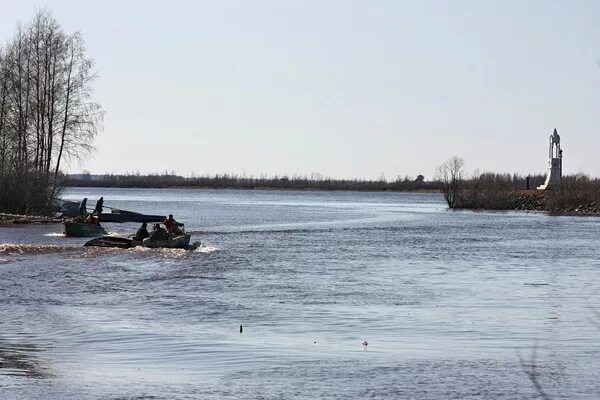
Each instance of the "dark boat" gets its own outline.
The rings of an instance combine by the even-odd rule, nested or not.
[[[104,236],[97,238],[93,239],[85,243],[84,246],[106,247],[121,248],[126,249],[131,248],[137,246],[142,243],[128,238],[109,236]]]
[[[163,222],[165,218],[165,215],[151,215],[113,208],[111,212],[99,214],[99,222],[114,222],[118,223],[131,222],[143,223],[156,222]],[[75,217],[79,216],[79,202],[71,201],[63,201],[61,207],[61,217]]]
[[[189,243],[191,238],[190,234],[183,233],[176,235],[170,235],[169,239],[163,240],[158,240],[150,238],[143,239],[143,246],[151,248],[179,248],[184,249],[189,247]]]
[[[108,234],[105,229],[99,225],[77,222],[63,221],[64,229],[64,233],[66,237],[83,237],[100,236]]]
[[[84,246],[107,247],[126,249],[142,245],[140,246],[151,248],[174,248],[185,249],[189,248],[189,244],[191,236],[192,235],[183,233],[176,235],[171,235],[167,240],[157,240],[149,238],[144,239],[142,242],[127,238],[112,236],[105,236],[93,239],[85,243]]]
[[[124,210],[112,209],[111,213],[101,213],[99,216],[99,222],[115,222],[119,223],[128,222],[146,223],[155,222],[162,222],[166,219],[164,215],[150,215],[129,211]]]
[[[163,240],[159,240],[147,238],[142,242],[127,238],[115,236],[104,236],[90,240],[84,244],[84,246],[107,247],[115,247],[121,249],[129,249],[133,247],[140,246],[149,247],[155,249],[159,248],[174,249],[185,249],[190,248],[190,241],[191,235],[186,233],[171,236],[167,239]]]

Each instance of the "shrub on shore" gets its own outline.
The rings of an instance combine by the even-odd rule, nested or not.
[[[53,176],[42,174],[33,171],[19,173],[6,174],[0,178],[0,211],[5,212],[19,214],[27,214],[34,213],[43,214],[49,211],[51,205],[49,202],[52,197],[60,194],[62,186],[58,183],[52,182]]]
[[[560,183],[552,186],[543,191],[534,189],[527,190],[519,184],[513,184],[521,180],[512,180],[512,184],[506,179],[501,181],[478,177],[464,182],[458,191],[455,208],[470,209],[511,210],[521,210],[542,211],[559,214],[600,214],[600,180],[581,175],[564,176]],[[542,176],[535,176],[530,182],[540,183]]]
[[[547,203],[547,211],[554,213],[600,213],[600,179],[591,179],[584,175],[579,174],[570,176],[564,177],[559,184],[546,191]]]

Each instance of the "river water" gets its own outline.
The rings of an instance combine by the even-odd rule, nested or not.
[[[438,194],[203,190],[98,189],[77,188],[66,191],[64,199],[90,198],[90,203],[103,194],[106,206],[156,214],[173,213],[200,244],[195,250],[132,249],[128,250],[83,248],[84,239],[63,239],[59,225],[0,228],[0,399],[196,399],[201,398],[304,399],[308,398],[513,399],[536,398],[537,392],[528,376],[532,362],[543,390],[554,399],[600,399],[600,218],[552,217],[537,213],[449,212]],[[134,233],[137,224],[105,224],[115,234]]]

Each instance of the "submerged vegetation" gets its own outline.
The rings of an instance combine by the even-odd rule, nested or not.
[[[39,212],[48,209],[60,190],[62,181],[61,168],[69,159],[86,157],[92,150],[92,141],[101,126],[103,113],[101,107],[91,100],[91,85],[95,77],[93,61],[86,57],[84,41],[79,33],[67,34],[47,10],[42,10],[26,25],[18,25],[13,38],[0,45],[0,211],[19,213]]]

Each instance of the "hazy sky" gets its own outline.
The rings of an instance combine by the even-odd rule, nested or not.
[[[94,158],[70,168],[74,172],[86,169],[94,173],[173,170],[179,173],[311,174],[315,172],[334,177],[373,177],[423,174],[430,178],[436,165],[455,153],[464,158],[468,169],[529,173],[546,170],[547,138],[556,126],[562,137],[565,171],[600,175],[600,1],[480,1],[351,1],[347,0],[291,1],[60,1],[0,0],[0,40],[5,41],[13,32],[17,21],[28,21],[38,8],[46,6],[69,32],[81,30],[88,44],[88,55],[96,60],[98,75],[95,98],[106,109],[105,128],[96,141],[97,151]]]

